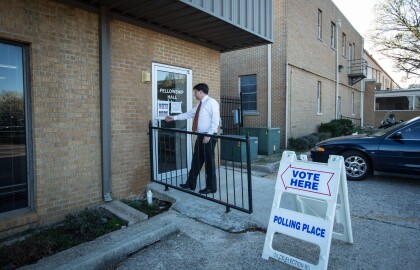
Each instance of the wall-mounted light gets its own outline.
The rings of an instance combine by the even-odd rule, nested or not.
[[[342,72],[341,71],[344,67],[344,66],[340,64],[339,66],[338,64],[338,72]]]
[[[148,82],[150,82],[150,73],[145,71],[142,71],[142,81],[143,83]]]

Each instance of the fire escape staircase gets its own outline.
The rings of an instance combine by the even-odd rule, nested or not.
[[[349,69],[348,73],[349,83],[351,85],[353,85],[365,78],[366,78],[367,72],[367,61],[363,59],[355,59],[349,61]]]

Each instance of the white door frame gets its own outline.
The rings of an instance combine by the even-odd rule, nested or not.
[[[189,69],[173,66],[157,63],[152,63],[152,120],[153,126],[160,126],[160,121],[158,115],[158,92],[157,85],[158,71],[162,71],[169,72],[186,75],[187,79],[186,93],[185,93],[187,100],[187,111],[192,108],[192,71]],[[172,177],[178,176],[186,174],[189,169],[191,163],[192,157],[191,141],[191,137],[189,134],[187,137],[187,162],[186,167],[179,170],[164,173],[164,177],[167,178],[168,174]],[[153,130],[156,131],[153,135],[154,139],[153,152],[155,160],[158,160],[158,153],[157,130]],[[153,162],[155,168],[153,168],[154,175],[154,179],[158,180],[162,180],[162,174],[159,174],[156,166],[159,166]],[[191,130],[192,123],[190,119],[187,122],[187,130]]]

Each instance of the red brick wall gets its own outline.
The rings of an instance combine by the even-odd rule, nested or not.
[[[112,178],[113,196],[117,198],[137,195],[143,192],[146,185],[150,180],[148,124],[152,116],[152,83],[141,83],[141,72],[146,71],[152,73],[152,62],[162,63],[191,69],[193,76],[193,85],[204,81],[210,86],[209,95],[219,100],[220,92],[220,75],[219,52],[147,30],[119,21],[112,21],[111,28],[112,75],[111,79],[112,91],[111,95],[112,119]]]
[[[297,137],[316,132],[318,126],[335,118],[335,88],[336,50],[330,47],[330,29],[331,21],[335,22],[339,17],[342,21],[342,26],[339,30],[338,42],[339,64],[343,65],[344,69],[339,75],[339,94],[342,98],[341,109],[343,115],[349,117],[360,118],[360,111],[361,87],[360,82],[352,86],[349,85],[347,72],[348,64],[348,52],[343,57],[341,49],[342,33],[346,33],[347,41],[347,50],[349,41],[356,44],[355,59],[361,58],[362,46],[362,38],[335,6],[331,1],[318,0],[310,1],[298,0],[294,1],[276,0],[274,4],[274,25],[271,63],[272,81],[271,115],[272,127],[281,127],[281,147],[285,145],[285,130],[287,125],[289,132],[288,137]],[[267,95],[263,93],[267,90],[266,45],[261,47],[222,54],[222,85],[223,93],[238,89],[238,76],[245,73],[257,74],[258,104],[259,116],[246,116],[244,125],[267,126]],[[318,115],[316,99],[318,81],[322,82],[322,101],[323,113]],[[323,23],[322,40],[317,39],[317,22],[318,8],[323,11]],[[355,115],[352,114],[351,101],[352,92],[355,97]],[[286,124],[286,112],[289,116]]]
[[[34,155],[35,211],[0,214],[0,237],[13,232],[54,222],[63,218],[65,214],[103,203],[102,193],[100,110],[100,80],[98,15],[53,1],[43,0],[5,0],[0,2],[0,13],[0,38],[26,43],[30,45],[31,85]],[[118,21],[111,20],[111,65],[112,193],[113,199],[141,196],[150,180],[149,157],[148,124],[151,119],[152,89],[151,83],[141,83],[141,71],[151,72],[152,61],[192,69],[193,83],[208,82],[210,89],[210,95],[219,100],[220,92],[220,52],[209,49]]]
[[[221,60],[223,64],[221,68],[221,81],[223,82],[221,86],[223,94],[231,96],[239,97],[240,93],[240,89],[239,76],[252,75],[256,74],[257,82],[257,111],[254,115],[244,113],[244,126],[262,127],[267,126],[267,76],[266,78],[267,70],[267,46],[260,46],[258,47],[224,53],[221,56]]]
[[[8,12],[1,12],[0,37],[30,44],[30,64],[33,131],[33,140],[35,195],[35,212],[7,215],[0,217],[0,231],[16,228],[25,229],[29,224],[40,225],[56,221],[73,210],[101,203],[100,111],[99,94],[99,74],[98,20],[97,15],[66,6],[53,1],[9,1],[0,1],[0,10]]]

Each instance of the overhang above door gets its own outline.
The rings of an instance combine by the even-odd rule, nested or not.
[[[123,21],[185,40],[224,52],[272,43],[273,7],[273,0],[157,0],[55,0],[60,2],[95,12],[102,6],[109,8],[111,17]]]

